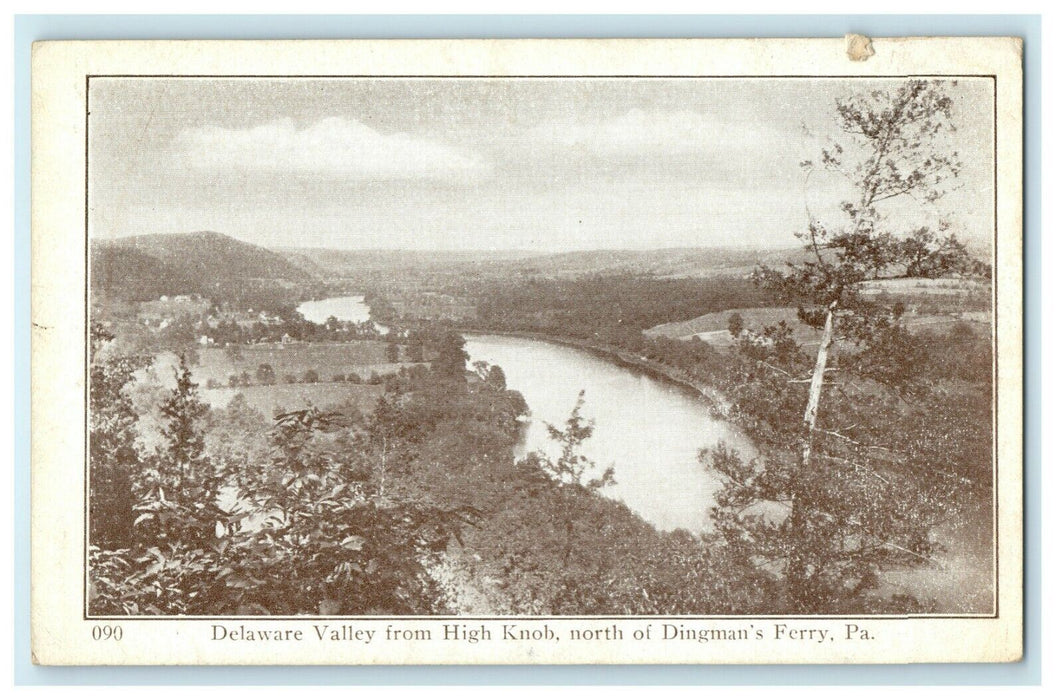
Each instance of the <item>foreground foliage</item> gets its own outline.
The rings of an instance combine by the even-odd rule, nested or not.
[[[456,531],[470,516],[468,509],[439,507],[386,491],[387,448],[378,461],[371,440],[375,428],[354,426],[341,415],[310,409],[278,415],[268,435],[268,459],[257,464],[223,457],[215,460],[206,454],[202,425],[207,408],[200,400],[184,364],[177,371],[177,385],[162,406],[165,446],[147,460],[122,460],[137,514],[129,547],[92,547],[90,609],[95,614],[350,614],[430,612],[440,605],[440,590],[428,572]],[[114,512],[127,517],[120,503],[111,505]]]
[[[771,444],[757,460],[744,463],[722,444],[707,456],[706,463],[729,480],[714,512],[726,543],[752,565],[779,570],[786,586],[786,611],[805,613],[841,612],[869,606],[867,597],[876,594],[881,573],[890,566],[936,564],[932,527],[954,513],[964,476],[950,469],[946,454],[962,448],[954,433],[945,445],[919,428],[936,402],[927,372],[927,348],[900,324],[904,307],[883,305],[864,293],[865,283],[889,279],[932,278],[948,274],[986,274],[985,266],[973,261],[944,221],[907,228],[891,219],[885,206],[897,197],[907,197],[909,220],[926,204],[938,200],[961,169],[956,155],[942,146],[941,138],[951,127],[952,102],[942,84],[913,79],[892,91],[877,90],[837,102],[838,138],[822,150],[819,167],[850,182],[854,196],[841,203],[842,223],[827,226],[810,213],[808,229],[800,234],[812,259],[783,269],[760,267],[756,280],[796,306],[801,321],[821,331],[814,363],[798,350],[785,323],[738,343],[746,380],[736,388],[735,416],[740,420],[772,414],[763,404],[775,404]],[[777,505],[774,518],[763,515],[765,504]],[[893,601],[904,610],[917,607],[913,601]],[[903,418],[903,432],[890,426]]]
[[[612,475],[598,473],[578,449],[593,427],[575,411],[566,425],[554,429],[561,457],[538,455],[518,461],[512,456],[527,408],[520,394],[507,389],[500,369],[481,366],[475,376],[456,372],[464,356],[459,337],[440,333],[434,369],[414,368],[392,377],[377,408],[366,416],[344,405],[327,412],[315,409],[280,414],[269,424],[237,398],[226,410],[203,414],[196,387],[179,367],[175,388],[163,400],[162,445],[125,466],[130,469],[136,522],[131,542],[119,547],[93,546],[90,552],[90,611],[95,614],[428,614],[442,612],[553,614],[724,613],[760,608],[773,593],[770,578],[736,567],[728,554],[685,532],[660,533],[619,504],[595,493]]]

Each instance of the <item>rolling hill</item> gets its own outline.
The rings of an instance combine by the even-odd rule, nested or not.
[[[648,250],[599,250],[547,253],[524,250],[460,251],[287,249],[279,252],[296,265],[324,276],[357,277],[369,274],[448,271],[452,272],[489,270],[498,273],[570,277],[592,274],[640,274],[661,277],[708,277],[744,275],[758,263],[777,265],[802,259],[804,252],[797,248],[759,250],[743,248],[673,248]]]
[[[523,272],[534,274],[569,276],[628,273],[661,277],[702,277],[741,276],[751,272],[756,264],[778,265],[802,259],[805,252],[799,248],[763,250],[744,248],[719,248],[673,248],[646,250],[601,250],[579,251],[542,255],[507,263]]]
[[[467,266],[495,265],[501,263],[535,257],[537,253],[527,251],[425,250],[389,250],[375,249],[353,250],[317,248],[300,248],[296,249],[282,249],[278,251],[295,265],[336,277],[357,277],[368,274],[387,272],[404,272],[449,269],[454,270]]]
[[[210,298],[223,293],[230,295],[234,290],[263,288],[271,285],[281,289],[295,288],[317,281],[311,272],[292,263],[282,255],[262,247],[242,242],[223,234],[211,232],[147,235],[93,242],[91,253],[92,287],[131,301],[152,299],[164,294],[199,294]]]

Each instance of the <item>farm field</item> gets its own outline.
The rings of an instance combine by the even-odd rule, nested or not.
[[[268,364],[273,368],[278,383],[284,382],[287,374],[301,378],[307,370],[315,370],[322,379],[329,380],[336,374],[357,372],[366,378],[374,371],[380,374],[397,371],[400,365],[386,363],[386,342],[368,340],[345,343],[305,343],[246,345],[238,347],[240,355],[230,358],[230,351],[224,348],[206,348],[200,351],[199,364],[192,369],[196,380],[205,386],[209,379],[226,386],[229,376],[247,371],[253,378],[260,364]]]
[[[322,408],[350,401],[363,413],[372,411],[383,392],[383,386],[345,383],[320,382],[312,384],[287,384],[230,388],[229,387],[201,390],[202,397],[214,408],[224,408],[236,394],[242,394],[248,403],[268,419],[280,412],[302,409],[311,406]]]
[[[764,307],[762,308],[742,308],[707,314],[689,320],[658,325],[646,331],[647,335],[667,337],[686,340],[696,335],[702,340],[713,345],[730,345],[732,341],[728,328],[728,319],[736,312],[742,316],[745,327],[759,332],[762,327],[784,321],[794,329],[795,340],[802,345],[818,343],[818,332],[802,323],[792,307]]]
[[[240,356],[230,358],[224,348],[206,348],[199,350],[199,358],[192,368],[193,379],[203,389],[229,387],[229,377],[247,372],[253,384],[258,384],[256,373],[260,365],[267,364],[273,369],[276,384],[303,383],[305,374],[309,369],[316,372],[320,381],[329,382],[338,374],[357,374],[365,381],[375,373],[381,376],[398,372],[400,368],[416,366],[411,362],[388,363],[385,356],[386,343],[379,341],[356,341],[348,343],[295,343],[287,345],[269,344],[240,346]],[[172,370],[177,364],[177,357],[172,353],[165,353],[156,357],[153,370],[162,386],[172,387],[173,379]]]
[[[712,345],[727,346],[733,342],[728,329],[728,318],[737,311],[742,317],[746,328],[758,331],[763,327],[784,321],[794,329],[794,339],[802,346],[816,345],[819,341],[819,332],[800,321],[793,307],[765,307],[761,308],[742,308],[707,314],[690,320],[658,325],[645,331],[647,335],[687,340],[695,336]],[[969,324],[979,334],[989,334],[991,315],[987,312],[969,311],[955,314],[934,313],[930,314],[906,313],[902,319],[903,325],[916,332],[928,331],[941,332],[947,331],[954,325],[961,322]]]
[[[335,376],[356,374],[366,381],[374,374],[381,376],[397,373],[402,367],[413,367],[415,363],[389,363],[384,360],[386,343],[378,341],[358,341],[349,343],[338,343],[241,346],[239,358],[230,358],[224,348],[208,348],[200,350],[198,363],[192,367],[193,380],[198,384],[201,396],[214,408],[224,408],[237,393],[243,394],[248,403],[268,417],[273,416],[276,409],[293,410],[311,405],[322,407],[351,400],[363,411],[372,410],[383,390],[383,386],[334,381]],[[177,355],[166,353],[157,357],[151,371],[157,386],[169,391],[174,385],[173,369],[177,364]],[[261,364],[269,364],[274,370],[275,384],[261,384],[255,375]],[[229,376],[245,373],[251,377],[251,385],[229,387]],[[318,382],[305,382],[305,373],[311,370],[317,373]]]
[[[914,297],[927,296],[957,296],[988,297],[991,291],[988,282],[980,280],[943,277],[945,278],[912,278],[866,281],[861,288],[864,295],[886,294],[895,295],[909,295]]]

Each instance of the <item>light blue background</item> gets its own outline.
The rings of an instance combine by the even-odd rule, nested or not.
[[[523,683],[560,684],[1039,684],[1041,675],[1041,329],[1041,206],[1041,16],[830,15],[724,16],[583,15],[555,16],[482,15],[416,16],[71,15],[61,16],[24,15],[15,17],[14,369],[15,589],[14,670],[17,684],[514,684]],[[29,83],[31,42],[50,39],[471,38],[582,37],[784,37],[841,36],[851,31],[876,36],[933,35],[1015,35],[1025,38],[1025,209],[1026,529],[1026,657],[1022,663],[1003,665],[820,666],[627,666],[623,667],[559,666],[530,669],[500,666],[462,667],[129,667],[34,667],[29,660],[29,456],[30,260],[29,193],[30,133]]]

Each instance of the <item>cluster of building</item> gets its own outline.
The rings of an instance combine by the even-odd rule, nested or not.
[[[240,331],[247,332],[258,326],[276,326],[285,322],[281,317],[251,308],[244,310],[218,309],[210,300],[197,295],[164,295],[155,300],[141,303],[137,306],[136,315],[137,322],[151,329],[160,331],[169,328],[179,321],[188,321],[193,323],[200,332],[198,339],[200,345],[215,345],[215,338],[205,331],[223,328],[239,328]],[[285,336],[289,343],[292,338]]]
[[[208,313],[211,307],[209,300],[201,298],[197,295],[179,295],[169,296],[163,295],[158,300],[140,303],[137,309],[137,320],[144,325],[161,330],[166,328],[176,320],[184,317],[188,317],[197,319]]]

